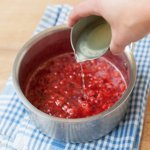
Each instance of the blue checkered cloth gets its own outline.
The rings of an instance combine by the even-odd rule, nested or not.
[[[130,98],[130,103],[128,111],[125,117],[115,129],[110,133],[104,137],[89,143],[73,144],[60,142],[52,139],[41,133],[30,120],[29,116],[20,100],[16,94],[13,85],[11,76],[8,81],[0,98],[0,149],[13,150],[15,149],[20,150],[74,150],[110,150],[126,150],[133,149],[137,150],[139,147],[140,140],[142,132],[146,102],[147,97],[150,86],[150,34],[148,36],[137,42],[135,48],[134,55],[136,59],[137,67],[137,78],[136,82],[135,87]],[[67,5],[57,5],[52,7],[50,6],[47,8],[34,34],[35,34],[49,27],[62,24],[66,21],[69,13],[72,8]]]

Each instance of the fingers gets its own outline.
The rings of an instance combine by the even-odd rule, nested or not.
[[[125,46],[121,44],[114,40],[112,40],[110,45],[110,49],[113,54],[117,55],[124,51],[125,47]]]
[[[112,30],[112,39],[110,45],[110,49],[112,53],[116,55],[122,53],[127,45],[130,43],[128,35],[129,33],[128,34],[121,30],[122,31],[117,30],[116,32],[116,30]]]
[[[90,15],[100,15],[100,10],[98,10],[98,6],[96,5],[97,1],[95,0],[86,0],[82,2],[76,6],[74,8],[69,17],[68,24],[70,27],[74,25],[80,18],[89,16]]]

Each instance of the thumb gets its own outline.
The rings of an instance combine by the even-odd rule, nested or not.
[[[92,15],[100,15],[100,10],[98,10],[98,8],[96,0],[86,0],[82,2],[76,6],[74,8],[71,13],[69,17],[68,24],[70,27],[74,25],[80,18],[85,17]]]

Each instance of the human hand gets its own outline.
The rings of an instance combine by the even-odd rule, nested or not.
[[[70,15],[68,24],[70,25],[68,26],[73,26],[80,18],[92,15],[96,15],[101,16],[110,24],[112,33],[112,39],[110,45],[110,50],[115,54],[117,54],[123,51],[126,45],[127,45],[138,40],[143,37],[150,32],[150,1],[148,0],[138,0],[140,1],[132,0],[128,0],[124,1],[120,0],[87,0],[82,2],[76,6],[74,8]]]

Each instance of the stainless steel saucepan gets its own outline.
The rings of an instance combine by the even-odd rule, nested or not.
[[[120,71],[124,77],[127,83],[128,87],[124,94],[121,98],[117,103],[107,110],[99,114],[89,117],[77,119],[64,119],[56,117],[51,116],[39,110],[31,104],[28,100],[24,95],[26,86],[31,75],[38,66],[52,57],[56,56],[60,54],[73,51],[71,47],[70,40],[70,29],[64,26],[60,26],[56,27],[52,27],[38,34],[32,38],[22,47],[17,56],[14,63],[13,68],[13,82],[17,93],[20,99],[29,113],[31,119],[37,127],[40,130],[48,136],[62,141],[75,143],[91,141],[99,138],[105,135],[114,129],[123,118],[127,110],[129,102],[129,97],[131,93],[135,83],[136,75],[136,66],[132,51],[128,45],[123,54],[117,56],[113,55],[109,52],[103,56],[114,64]]]

